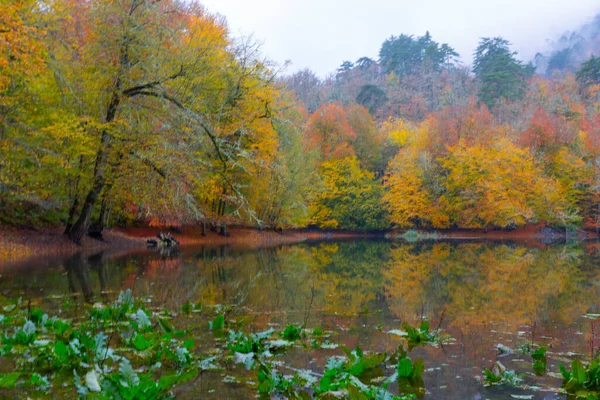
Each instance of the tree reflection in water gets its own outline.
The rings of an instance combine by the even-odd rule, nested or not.
[[[454,371],[432,372],[440,385],[466,396],[475,395],[473,377],[497,357],[495,347],[499,342],[515,347],[520,344],[532,342],[550,344],[556,353],[569,351],[588,354],[591,335],[590,321],[581,316],[599,311],[598,294],[598,246],[581,244],[528,247],[511,243],[438,242],[414,243],[364,240],[293,245],[245,251],[223,246],[186,248],[173,252],[140,252],[116,257],[100,253],[89,256],[78,254],[48,267],[15,269],[4,274],[0,284],[0,290],[5,297],[26,296],[52,307],[53,299],[65,293],[80,294],[85,302],[105,301],[124,288],[131,288],[137,298],[149,300],[156,309],[180,309],[187,301],[207,307],[219,305],[232,307],[250,330],[291,323],[320,327],[338,332],[334,339],[351,347],[357,344],[366,349],[389,351],[399,343],[387,331],[400,328],[401,321],[416,322],[426,317],[434,328],[439,325],[458,340],[459,345],[436,349],[419,350],[426,361],[452,364]],[[472,377],[464,381],[454,379],[458,372]],[[303,357],[298,363],[311,363],[311,357]]]

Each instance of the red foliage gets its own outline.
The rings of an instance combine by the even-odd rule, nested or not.
[[[499,131],[494,118],[485,104],[478,105],[476,99],[470,97],[467,107],[458,106],[454,107],[447,107],[438,112],[432,113],[428,120],[432,135],[433,147],[439,150],[443,150],[448,147],[456,145],[461,140],[468,145],[486,142],[496,136]]]
[[[595,155],[600,154],[600,113],[597,113],[592,116],[586,119],[582,123],[582,127],[586,134],[584,141],[585,146],[588,151]]]
[[[534,112],[527,129],[519,136],[519,144],[532,149],[547,149],[556,146],[572,143],[575,137],[576,131],[570,123],[564,118],[559,115],[551,114],[543,107],[538,107]]]
[[[348,118],[341,103],[327,103],[320,107],[310,118],[308,124],[308,130],[306,140],[306,148],[309,150],[315,150],[319,152],[323,159],[340,158],[356,154],[351,144],[359,137],[350,124]]]

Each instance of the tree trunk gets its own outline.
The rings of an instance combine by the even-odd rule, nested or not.
[[[83,162],[84,158],[82,154],[79,158],[79,172],[76,177],[75,182],[74,192],[72,205],[69,211],[68,219],[66,225],[64,233],[65,235],[69,234],[73,225],[75,214],[79,205],[79,194],[78,194],[81,171],[83,167]]]
[[[217,216],[220,217],[222,216],[222,210],[223,200],[221,199],[219,199],[217,211]]]
[[[107,130],[103,130],[101,137],[100,147],[98,151],[94,171],[93,185],[86,198],[81,211],[80,216],[69,232],[69,236],[72,241],[79,244],[83,236],[87,231],[90,225],[90,221],[93,210],[97,200],[105,184],[105,169],[107,162],[108,152],[110,144],[110,134]],[[114,120],[120,101],[120,95],[119,93],[121,88],[120,79],[117,79],[116,87],[113,93],[111,101],[107,108],[106,121],[108,124]]]
[[[106,191],[104,198],[102,202],[101,209],[100,213],[98,217],[90,226],[88,232],[89,236],[99,239],[102,239],[102,233],[105,227],[107,219],[108,213],[108,209],[107,204],[108,202],[106,196]]]
[[[202,228],[202,236],[206,236],[206,222],[204,221],[203,220],[201,224]]]
[[[600,234],[600,201],[598,204],[598,212],[596,220],[596,233],[597,235]]]
[[[75,219],[75,214],[79,204],[79,198],[75,197],[72,204],[71,208],[70,208],[67,222],[64,233],[65,235],[69,235],[73,225],[74,217]]]

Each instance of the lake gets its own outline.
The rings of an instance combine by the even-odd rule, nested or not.
[[[135,296],[148,304],[148,309],[178,311],[187,302],[198,306],[196,312],[181,316],[173,323],[193,332],[203,354],[227,354],[223,338],[215,338],[207,325],[215,314],[225,309],[228,326],[252,332],[271,328],[282,330],[289,324],[303,325],[310,329],[319,328],[328,335],[327,346],[319,348],[299,344],[274,357],[286,371],[310,370],[318,378],[330,356],[345,354],[336,345],[344,345],[352,349],[358,345],[366,352],[394,352],[403,339],[402,321],[417,326],[426,319],[432,329],[440,329],[446,339],[440,345],[415,347],[409,356],[424,359],[425,399],[543,399],[566,398],[559,390],[562,382],[558,364],[569,365],[574,357],[587,362],[600,345],[600,338],[595,337],[600,328],[595,322],[600,312],[600,247],[595,243],[580,243],[530,246],[506,242],[408,242],[379,240],[320,242],[247,250],[230,247],[186,247],[169,252],[143,251],[121,254],[76,255],[65,259],[48,259],[1,267],[0,294],[7,299],[19,298],[50,313],[75,319],[93,305],[114,300],[121,290],[130,288]],[[203,372],[198,379],[178,387],[175,392],[176,398],[253,398],[257,396],[255,372],[235,363],[230,357],[219,370]],[[505,385],[484,387],[482,370],[493,366],[498,361],[524,378],[516,388]],[[547,372],[541,376],[534,374],[531,356],[524,350],[528,347],[544,346],[547,350]],[[378,375],[389,376],[393,371],[382,370]],[[398,393],[394,383],[389,390]]]

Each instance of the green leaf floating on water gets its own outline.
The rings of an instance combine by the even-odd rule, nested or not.
[[[54,349],[54,353],[58,361],[62,364],[66,363],[68,359],[68,350],[66,345],[60,340],[58,340],[55,344]]]
[[[219,331],[223,330],[225,322],[225,318],[223,314],[216,316],[213,321],[209,322],[209,328],[213,331]]]
[[[597,358],[585,365],[578,359],[573,360],[571,364],[571,369],[570,373],[563,365],[560,365],[560,369],[564,379],[562,387],[565,389],[568,394],[577,396],[578,398],[597,399],[600,391],[600,360]]]
[[[572,375],[575,380],[576,380],[578,384],[582,385],[586,380],[586,374],[585,369],[581,361],[577,360],[573,360],[572,365]]]
[[[413,365],[411,360],[407,358],[400,360],[398,364],[398,369],[397,367],[399,377],[407,378],[410,377],[413,371]]]
[[[0,374],[0,388],[4,388],[9,389],[14,387],[17,381],[20,376],[20,372],[13,372],[5,374]]]
[[[142,330],[144,330],[150,327],[151,327],[151,323],[148,317],[144,311],[145,310],[139,309],[136,314],[136,321],[139,326]]]
[[[505,366],[501,362],[497,361],[491,369],[483,369],[484,379],[484,383],[486,386],[501,385],[513,386],[517,386],[521,383],[522,379],[521,375],[517,373],[513,370],[507,370]]]
[[[147,339],[142,335],[141,334],[137,334],[133,340],[134,347],[139,351],[142,351],[146,350],[152,346],[153,346],[154,342]]]
[[[295,341],[301,338],[301,329],[291,324],[287,326],[286,327],[283,333],[283,338],[289,341]]]
[[[547,351],[544,347],[540,347],[534,351],[531,355],[534,361],[533,366],[534,371],[536,375],[540,376],[546,373],[547,364],[547,360],[545,355]]]
[[[167,333],[172,333],[174,332],[174,328],[173,327],[167,319],[160,317],[162,318],[158,318],[158,322],[163,331]]]

